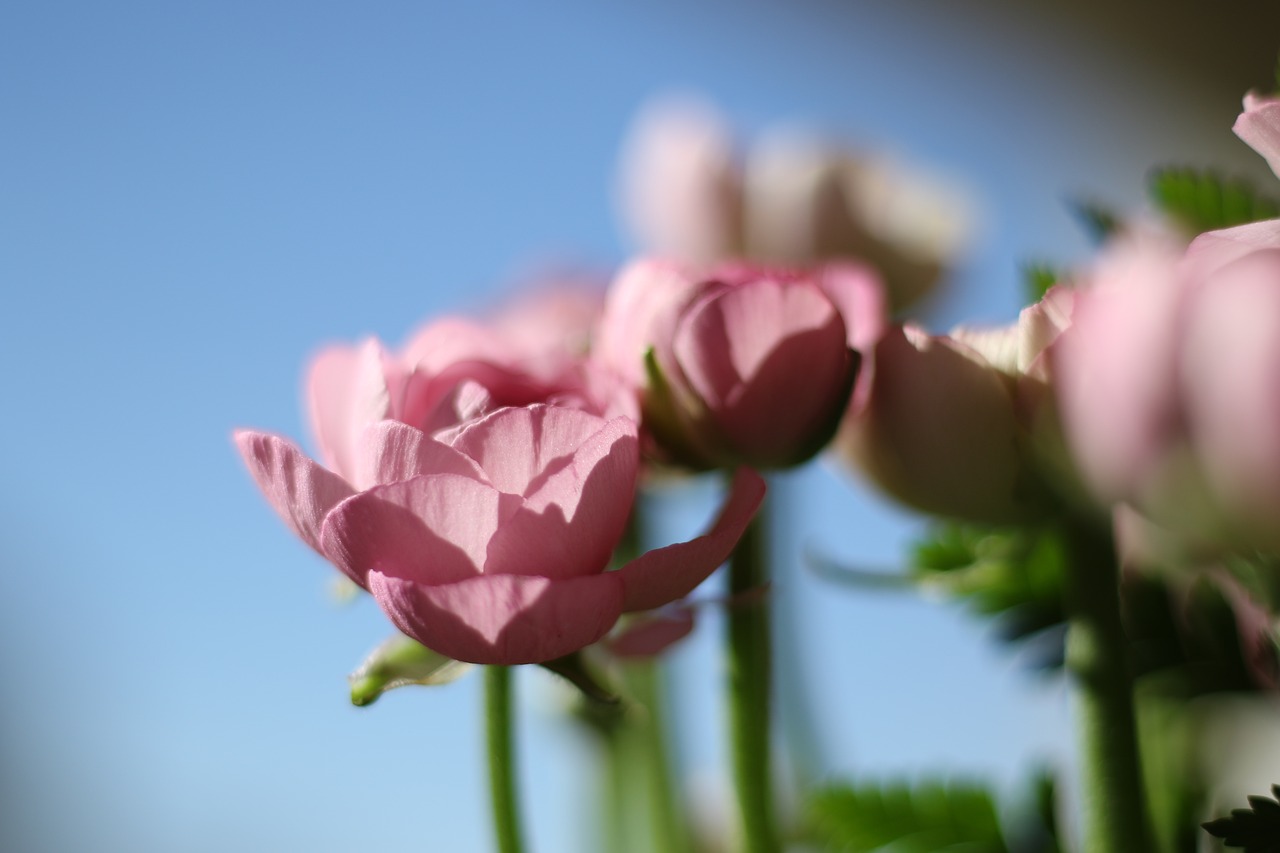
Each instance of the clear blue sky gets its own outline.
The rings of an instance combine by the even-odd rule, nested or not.
[[[0,15],[0,348],[4,363],[0,450],[0,848],[27,851],[468,851],[487,844],[476,678],[434,691],[401,691],[362,711],[347,704],[345,675],[388,630],[370,601],[339,609],[325,598],[331,570],[287,533],[254,489],[230,446],[229,430],[243,424],[304,436],[298,401],[300,367],[320,344],[374,333],[396,343],[429,314],[478,307],[531,265],[566,257],[611,266],[626,257],[608,196],[617,148],[632,112],[648,95],[673,88],[707,93],[747,131],[781,120],[805,120],[967,179],[982,201],[983,228],[935,322],[1011,319],[1017,307],[1016,262],[1029,257],[1078,258],[1084,245],[1059,203],[1071,191],[1136,205],[1147,165],[1171,159],[1255,167],[1227,130],[1235,110],[1165,69],[1128,68],[1124,50],[1085,48],[1086,34],[994,13],[988,4],[795,2],[674,4],[524,3],[49,3],[10,4]],[[858,596],[802,578],[790,588],[806,616],[798,641],[821,704],[814,721],[829,772],[914,773],[934,764],[1011,781],[1030,758],[1064,753],[1068,717],[1063,689],[1023,677],[971,620],[939,603]],[[539,851],[590,851],[591,792],[583,744],[554,711],[555,692],[539,672],[525,672],[521,723],[531,826]],[[787,479],[796,522],[782,547],[818,546],[855,562],[892,568],[917,522],[819,466]],[[720,771],[715,620],[673,660],[686,697],[681,724],[691,775],[710,780]],[[664,532],[693,532],[709,509],[696,487],[664,509]]]

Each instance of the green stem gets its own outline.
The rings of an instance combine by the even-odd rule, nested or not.
[[[521,853],[524,849],[521,832],[516,791],[516,775],[512,744],[512,702],[511,669],[504,666],[485,666],[486,733],[489,761],[490,785],[495,835],[499,853]]]
[[[691,839],[676,797],[666,720],[666,698],[663,689],[663,670],[659,661],[650,660],[627,664],[625,678],[636,701],[645,711],[644,719],[639,722],[636,733],[641,756],[646,763],[648,782],[648,794],[655,848],[663,853],[686,853],[691,847]]]
[[[730,596],[738,599],[727,608],[731,757],[742,831],[743,849],[749,853],[778,853],[780,849],[773,816],[770,733],[771,640],[767,597],[743,595],[761,589],[768,581],[765,507],[749,526],[731,557],[729,576]]]
[[[1110,540],[1093,531],[1076,529],[1070,538],[1074,558],[1068,570],[1068,604],[1070,616],[1066,663],[1076,681],[1082,770],[1085,849],[1093,853],[1134,853],[1153,850],[1136,733],[1133,678],[1128,659],[1128,646],[1122,620],[1119,571]]]

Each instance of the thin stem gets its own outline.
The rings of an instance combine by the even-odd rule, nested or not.
[[[636,736],[642,757],[647,766],[648,794],[655,848],[663,853],[684,853],[691,848],[691,838],[676,796],[666,720],[666,697],[663,689],[663,670],[660,662],[651,660],[628,664],[626,668],[626,681],[635,699],[645,711],[644,717],[637,726]]]
[[[1132,853],[1152,850],[1147,806],[1142,776],[1135,720],[1134,687],[1122,617],[1118,568],[1111,541],[1092,530],[1072,530],[1073,560],[1068,571],[1068,603],[1070,618],[1067,646],[1067,665],[1076,680],[1082,769],[1085,848],[1092,853]]]
[[[486,666],[485,671],[486,732],[489,760],[490,785],[495,835],[499,853],[521,853],[524,849],[520,824],[516,791],[516,774],[512,743],[512,689],[510,668],[503,666]]]
[[[742,832],[743,848],[748,853],[777,853],[781,849],[775,828],[770,763],[771,642],[767,596],[749,596],[744,594],[762,588],[768,580],[765,506],[747,530],[730,559],[729,584],[731,597],[736,599],[728,611],[729,700],[731,753]]]

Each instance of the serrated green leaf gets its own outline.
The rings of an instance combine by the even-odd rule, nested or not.
[[[365,706],[375,701],[386,691],[413,684],[431,686],[450,683],[465,673],[471,666],[435,652],[407,637],[395,635],[375,648],[349,677],[351,701],[354,705]]]
[[[837,786],[822,789],[811,795],[806,813],[809,835],[826,849],[848,853],[866,853],[883,849],[901,853],[936,853],[940,851],[975,853],[1009,853],[1003,838],[992,795],[983,787],[975,783],[926,781],[912,785],[904,784]]]
[[[1280,853],[1280,801],[1280,785],[1273,785],[1271,790],[1274,799],[1263,796],[1248,796],[1249,808],[1233,810],[1229,816],[1202,824],[1203,828],[1212,835],[1223,840],[1226,847],[1242,848],[1248,853]]]
[[[1149,195],[1158,209],[1192,234],[1225,228],[1273,218],[1280,215],[1280,202],[1263,195],[1244,180],[1226,178],[1214,172],[1183,168],[1168,168],[1153,172],[1149,180]]]

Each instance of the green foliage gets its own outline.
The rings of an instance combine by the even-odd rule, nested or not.
[[[1075,200],[1067,203],[1068,208],[1087,235],[1097,245],[1105,243],[1120,230],[1122,223],[1120,218],[1109,208],[1096,201]]]
[[[1248,796],[1249,808],[1233,810],[1229,817],[1222,818],[1203,824],[1203,828],[1212,835],[1223,840],[1226,847],[1242,848],[1248,853],[1280,853],[1280,785],[1273,785],[1271,789],[1274,799],[1263,796]]]
[[[1029,303],[1035,303],[1041,300],[1047,292],[1051,288],[1061,280],[1060,271],[1048,264],[1037,262],[1031,262],[1023,265],[1021,270],[1025,297]]]
[[[997,620],[1002,638],[1011,641],[1022,640],[1064,623],[1063,589],[1066,567],[1066,548],[1061,532],[1052,527],[996,528],[970,524],[943,523],[915,546],[911,574],[920,584],[939,589],[960,600],[977,613]],[[1061,648],[1051,649],[1045,665],[1061,663]]]
[[[938,853],[1061,853],[1054,813],[1056,796],[1053,778],[1045,773],[1034,780],[1030,797],[1002,823],[992,793],[983,785],[977,782],[925,780],[914,783],[865,783],[857,785],[837,784],[811,793],[804,813],[806,838],[824,850],[842,853]]]
[[[1193,234],[1269,219],[1280,215],[1280,203],[1262,195],[1243,180],[1225,178],[1216,172],[1182,168],[1167,168],[1154,171],[1149,178],[1149,195],[1159,210]]]
[[[1244,605],[1249,595],[1230,595],[1232,579],[1208,575],[1155,575],[1132,572],[1124,580],[1124,613],[1132,666],[1136,676],[1150,678],[1162,694],[1186,698],[1218,692],[1256,690],[1260,684],[1280,683],[1280,654],[1264,620]],[[1068,533],[1053,525],[1003,528],[951,522],[938,525],[914,546],[909,578],[920,586],[936,589],[995,622],[1002,640],[1027,643],[1034,663],[1045,669],[1056,669],[1063,662],[1065,630],[1064,582],[1069,568]],[[1241,578],[1254,568],[1256,577],[1275,577],[1248,560],[1237,558],[1233,577]],[[1247,583],[1238,590],[1258,595]]]
[[[957,853],[1010,853],[1002,835],[993,800],[989,792],[978,784],[925,782],[914,785],[900,784],[831,787],[814,792],[808,804],[808,820],[813,838],[825,849],[845,853],[866,853],[883,849],[899,853],[936,853],[941,850]]]

